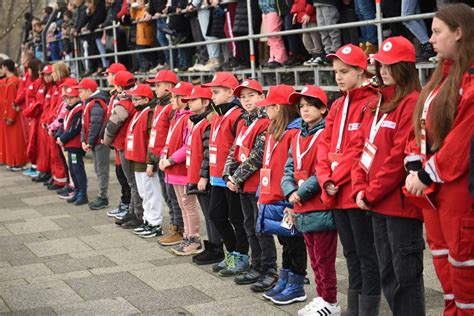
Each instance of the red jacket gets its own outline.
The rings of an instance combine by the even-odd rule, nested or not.
[[[2,102],[4,102],[4,111],[2,114],[2,119],[8,119],[14,121],[17,119],[18,112],[13,108],[13,105],[20,82],[19,78],[15,76],[12,76],[6,79],[5,88],[5,93]]]
[[[187,139],[188,125],[188,120],[191,112],[187,110],[183,110],[179,111],[176,111],[174,116],[170,124],[170,128],[166,137],[169,142],[167,145],[165,139],[165,146],[163,151],[163,155],[169,158],[176,154],[175,153],[180,150],[184,150],[183,161],[175,161],[175,164],[166,168],[164,173],[168,176],[169,175],[186,176],[187,172],[185,160],[185,140]]]
[[[161,156],[161,153],[165,145],[166,138],[170,125],[171,120],[174,112],[170,103],[169,105],[163,106],[158,105],[155,107],[149,143],[148,146],[148,150],[152,153],[158,156]]]
[[[406,172],[403,165],[403,161],[405,156],[404,151],[407,142],[413,135],[413,113],[419,95],[419,91],[413,91],[404,98],[393,111],[389,112],[380,127],[372,143],[378,148],[368,174],[359,164],[359,159],[355,159],[351,175],[353,188],[352,197],[355,198],[358,192],[364,191],[365,198],[374,212],[384,215],[418,219],[422,220],[422,215],[419,209],[409,202],[404,196],[402,192],[406,176]],[[372,110],[366,109],[364,120],[353,144],[361,153],[365,143],[369,137],[375,114]],[[384,100],[391,100],[396,86],[392,86],[381,90]],[[379,112],[378,121],[383,116]]]
[[[315,23],[316,21],[316,14],[315,9],[313,5],[308,3],[306,0],[294,0],[293,6],[291,8],[291,12],[290,12],[292,15],[297,14],[296,22],[301,24],[302,22],[302,17],[306,15],[310,17],[310,23]]]
[[[25,67],[25,74],[21,77],[18,89],[17,95],[14,103],[22,108],[25,108],[27,96],[30,85],[32,84],[34,80],[31,80],[29,73]]]
[[[150,107],[147,107],[141,111],[137,111],[133,116],[130,124],[127,129],[127,134],[125,151],[125,155],[126,159],[136,162],[141,163],[146,163],[147,153],[147,146],[149,137],[148,132],[148,122],[149,112],[151,111]]]
[[[365,86],[351,90],[352,91],[337,99],[332,105],[326,120],[326,127],[319,142],[318,155],[318,162],[316,166],[316,172],[319,183],[322,189],[322,193],[321,197],[326,207],[340,209],[348,209],[357,207],[354,200],[351,195],[352,191],[351,178],[351,170],[353,161],[358,157],[360,150],[349,146],[351,139],[360,127],[366,109],[375,107],[379,98],[376,90],[369,86]],[[339,137],[339,132],[341,124],[345,100],[348,95],[349,103],[346,120],[344,125],[341,143],[338,154],[336,149]],[[340,188],[335,197],[328,196],[324,188],[324,184],[331,181]],[[332,172],[331,166],[332,162],[328,160],[337,154],[339,158],[339,163]]]

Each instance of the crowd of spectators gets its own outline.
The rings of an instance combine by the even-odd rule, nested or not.
[[[40,17],[34,17],[29,13],[25,14],[25,23],[22,40],[24,49],[31,49],[39,60],[45,57],[46,61],[69,60],[73,55],[75,38],[78,56],[104,55],[114,51],[114,34],[111,28],[102,30],[116,21],[120,24],[116,31],[116,42],[118,51],[156,47],[242,36],[249,34],[247,0],[58,0],[53,6],[44,8]],[[259,0],[251,2],[252,33],[266,33],[356,21],[371,20],[375,18],[375,0]],[[361,46],[368,56],[377,51],[378,41],[375,25],[357,28],[341,29],[280,37],[274,36],[256,41],[255,51],[257,65],[272,67],[312,66],[327,63],[326,55],[335,52],[341,45],[352,43]],[[119,61],[125,64],[132,71],[155,71],[172,66],[181,71],[208,71],[238,69],[249,67],[251,58],[248,40],[221,44],[209,44],[199,47],[141,53],[120,56]],[[413,40],[417,45],[417,61],[428,61],[436,55],[429,41],[430,31],[430,20],[413,20],[408,22],[385,24],[384,37],[401,35]],[[382,12],[385,17],[403,16],[436,11],[438,7],[453,0],[391,0],[382,2]],[[106,69],[114,58],[101,56],[101,58],[85,59],[80,64],[80,69],[75,69],[74,63],[69,64],[74,72],[86,75],[98,75]],[[472,7],[474,0],[464,1]],[[43,48],[43,35],[46,39],[46,47]]]

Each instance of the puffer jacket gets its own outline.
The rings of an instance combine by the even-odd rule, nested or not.
[[[248,19],[247,0],[239,0],[236,9],[235,18],[234,22],[233,29],[234,34],[239,35],[246,35],[249,33],[248,24]],[[255,33],[259,33],[261,25],[261,15],[262,13],[256,1],[251,1],[252,20],[253,32]]]
[[[206,32],[206,36],[210,37],[225,38],[224,26],[225,24],[225,6],[220,5],[222,6],[220,6],[216,8],[212,7],[208,10],[210,10],[210,17],[207,30]]]
[[[292,204],[287,201],[280,201],[270,204],[259,204],[258,216],[256,226],[256,232],[268,234],[275,234],[279,236],[288,237],[293,237],[301,234],[294,226],[291,230],[281,227],[281,223],[284,215],[284,210],[287,208],[293,208]]]
[[[88,135],[85,135],[84,130],[84,126],[82,126],[81,137],[81,142],[84,142],[88,144],[95,145],[99,137],[102,126],[105,122],[104,117],[107,114],[101,106],[99,102],[95,102],[90,111],[90,116],[89,131]],[[90,100],[95,99],[102,99],[106,105],[108,102],[108,96],[105,92],[99,91],[91,95],[89,99],[85,101],[86,105]]]

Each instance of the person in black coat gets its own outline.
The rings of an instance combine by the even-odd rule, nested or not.
[[[244,36],[249,34],[248,12],[247,7],[247,0],[239,0],[237,5],[236,12],[234,20],[233,31],[235,36]],[[253,30],[253,34],[257,34],[261,32],[260,31],[262,21],[261,17],[262,13],[258,4],[258,1],[251,1],[251,15]],[[238,43],[241,52],[240,61],[241,65],[247,68],[250,67],[250,46],[249,41],[242,41]],[[258,57],[258,43],[254,40],[254,45],[255,51],[254,55]],[[258,63],[258,58],[256,58],[256,63]]]

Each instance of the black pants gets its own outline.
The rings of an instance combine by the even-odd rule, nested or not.
[[[360,290],[362,295],[380,295],[381,289],[379,271],[373,237],[372,218],[366,212],[359,209],[345,209],[343,210],[335,210],[334,213],[337,230],[343,247],[343,253],[346,259],[349,276],[349,290]]]
[[[375,246],[379,263],[380,274],[383,292],[391,309],[392,313],[396,316],[400,315],[407,316],[425,315],[425,301],[423,275],[423,251],[425,247],[425,243],[423,239],[423,223],[415,219],[385,216],[374,214],[372,220]]]
[[[236,251],[245,255],[248,253],[249,245],[243,223],[243,216],[239,194],[233,192],[226,188],[217,186],[211,186],[211,197],[209,209],[209,212],[211,220],[214,224],[222,237],[224,244],[228,252]]]
[[[200,205],[202,211],[204,215],[206,227],[207,232],[208,240],[211,244],[218,246],[222,246],[222,239],[217,229],[212,221],[211,221],[209,213],[210,197],[210,193],[205,195],[200,194],[196,196]]]
[[[288,52],[292,55],[296,55],[301,58],[307,56],[307,52],[303,44],[302,39],[302,34],[296,34],[294,35],[289,35],[283,38],[288,42]],[[293,14],[288,14],[280,17],[282,18],[284,30],[288,30],[297,29],[301,28],[301,25],[292,23],[293,19]]]
[[[401,0],[393,0],[389,1],[382,1],[381,9],[382,9],[383,16],[388,18],[393,17],[397,17],[401,16]],[[400,21],[395,23],[388,23],[388,27],[390,28],[391,32],[391,36],[401,36],[408,37],[408,32],[404,25]]]
[[[258,199],[254,193],[240,193],[240,197],[244,219],[244,226],[247,236],[251,251],[251,257],[252,265],[258,270],[264,272],[271,268],[276,269],[276,263],[277,257],[274,239],[273,235],[269,234],[256,233],[256,222],[258,214],[258,208],[257,203]]]
[[[131,195],[131,189],[129,185],[126,177],[121,166],[122,165],[116,165],[115,168],[116,176],[121,186],[121,202],[126,205],[130,205]]]
[[[306,246],[304,241],[304,237],[302,236],[290,237],[286,237],[278,236],[279,243],[283,246],[282,259],[282,268],[291,270],[293,273],[304,276],[306,275],[307,263],[307,257]]]
[[[178,227],[184,227],[183,219],[182,217],[182,213],[172,184],[165,183],[165,174],[162,170],[158,170],[158,175],[164,199],[169,209],[170,223],[175,225]]]
[[[72,179],[75,187],[76,192],[79,192],[83,197],[87,197],[87,178],[83,160],[84,156],[84,152],[68,152],[68,162]]]

